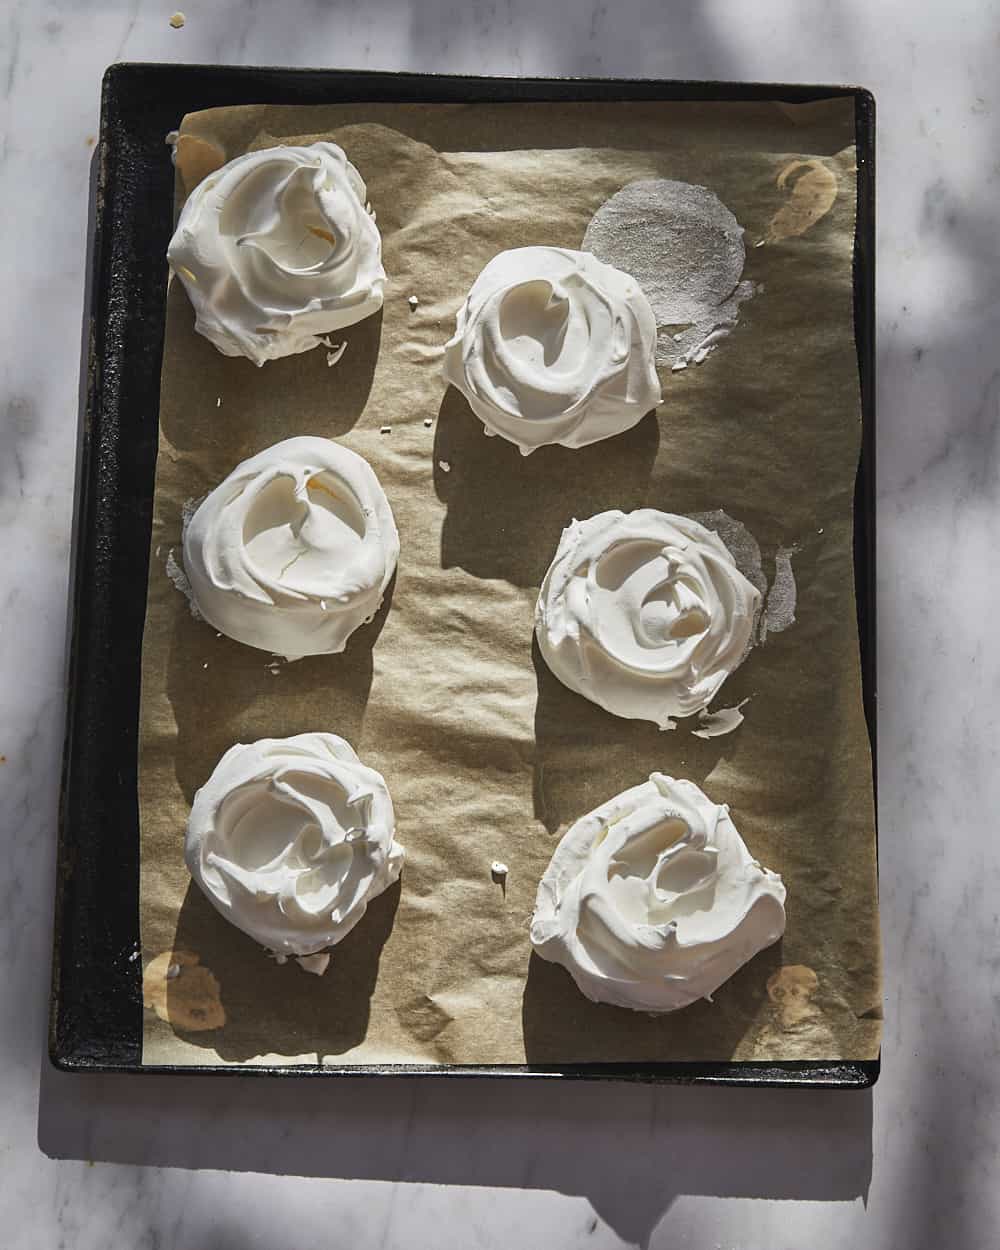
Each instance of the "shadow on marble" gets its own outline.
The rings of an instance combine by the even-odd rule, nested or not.
[[[686,1195],[849,1202],[867,1198],[872,1168],[872,1101],[870,1092],[658,1087],[532,1079],[334,1078],[330,1079],[67,1075],[43,1064],[38,1125],[38,1146],[51,1158],[360,1180],[550,1191],[587,1198],[597,1215],[625,1240],[644,1245],[676,1198]]]

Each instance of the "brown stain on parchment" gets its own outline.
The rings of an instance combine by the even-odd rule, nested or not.
[[[829,1006],[830,993],[823,992],[818,974],[807,965],[790,965],[781,967],[769,976],[766,983],[767,1003],[753,1045],[753,1052],[758,1059],[777,1060],[784,1058],[790,1049],[800,1058],[832,1059],[840,1057],[845,1049],[834,1032],[823,1005]]]
[[[814,1009],[809,1004],[819,985],[819,979],[814,970],[803,965],[786,965],[767,980],[767,991],[769,999],[776,1005],[778,1019],[784,1028],[791,1027],[804,1021]]]
[[[837,198],[838,184],[836,175],[820,159],[792,160],[779,173],[776,184],[780,192],[790,188],[790,196],[773,216],[768,227],[765,243],[803,235],[828,213]]]
[[[226,1014],[221,1001],[219,981],[208,967],[201,964],[199,954],[186,950],[170,950],[157,955],[145,968],[143,976],[143,1003],[176,1030],[192,1032],[219,1029],[225,1025]]]

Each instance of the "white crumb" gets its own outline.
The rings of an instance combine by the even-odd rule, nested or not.
[[[297,956],[296,961],[303,970],[321,977],[325,972],[330,962],[330,952],[320,952],[306,956]]]
[[[703,739],[709,739],[730,733],[743,723],[744,719],[741,709],[750,700],[746,698],[734,707],[718,709],[714,711],[702,710],[698,715],[700,727],[692,731],[693,735]]]

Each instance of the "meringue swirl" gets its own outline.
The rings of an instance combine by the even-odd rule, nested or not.
[[[339,145],[320,141],[305,147],[275,147],[238,157],[201,182],[186,201],[167,251],[168,264],[183,282],[196,313],[196,329],[227,356],[246,356],[256,364],[313,349],[324,335],[362,320],[382,307],[384,279],[379,231],[365,205],[366,185]]]
[[[502,251],[481,271],[457,317],[456,332],[445,348],[444,375],[467,399],[489,434],[497,434],[518,445],[523,455],[552,442],[576,449],[630,429],[662,399],[655,367],[656,322],[646,297],[631,276],[601,262],[588,253],[543,245]]]
[[[369,901],[387,889],[400,875],[405,851],[394,839],[394,813],[386,782],[378,772],[362,764],[352,747],[335,734],[319,732],[235,745],[222,757],[206,783],[195,795],[186,833],[185,859],[191,875],[221,915],[266,948],[280,954],[310,956],[341,941],[363,917]]]
[[[551,670],[565,685],[620,717],[653,721],[662,729],[674,728],[672,717],[691,715],[705,708],[749,649],[761,594],[740,572],[719,536],[690,518],[642,508],[629,514],[611,510],[571,524],[564,532],[542,585],[536,607],[535,626],[540,649]]]
[[[540,957],[565,966],[584,995],[594,1001],[655,1013],[674,1011],[711,994],[752,957],[784,933],[786,891],[780,877],[754,861],[729,816],[727,806],[714,804],[694,783],[653,772],[648,781],[613,798],[573,824],[561,840],[540,883],[529,937]]]
[[[184,563],[195,605],[211,626],[237,641],[291,658],[343,651],[352,632],[375,616],[396,565],[400,544],[391,509],[373,470],[362,457],[330,439],[302,435],[279,443],[241,463],[197,507],[182,538]]]

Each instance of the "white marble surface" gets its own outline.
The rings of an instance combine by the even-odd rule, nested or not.
[[[354,1247],[734,1247],[746,1250],[994,1246],[1000,1221],[997,904],[1000,885],[997,646],[1000,449],[1000,274],[995,225],[1000,153],[1000,5],[982,0],[914,4],[899,0],[759,0],[758,4],[506,0],[192,2],[182,31],[167,25],[173,5],[149,0],[4,0],[0,5],[0,183],[4,225],[0,235],[0,523],[0,826],[7,855],[0,883],[0,1085],[2,1089],[0,1215],[5,1247]],[[211,61],[520,74],[593,74],[864,83],[879,102],[879,408],[881,867],[887,986],[884,1074],[873,1096],[476,1084],[235,1082],[223,1079],[92,1079],[56,1075],[43,1059],[63,690],[64,628],[85,253],[87,181],[103,68],[114,59]]]

